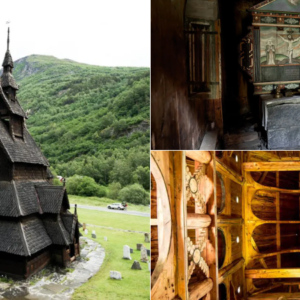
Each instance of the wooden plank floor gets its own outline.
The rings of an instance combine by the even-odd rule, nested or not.
[[[225,148],[225,149],[230,150],[261,150],[262,148],[262,144],[258,134],[258,132],[254,131],[252,132],[248,132],[233,134],[227,134],[224,136]]]
[[[224,148],[227,150],[260,150],[265,149],[262,140],[258,131],[257,130],[257,124],[251,117],[249,118],[241,119],[231,125],[227,131],[224,135]]]

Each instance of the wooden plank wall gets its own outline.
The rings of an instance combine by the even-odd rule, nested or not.
[[[203,95],[199,95],[194,99],[190,99],[188,93],[188,57],[185,32],[185,10],[186,0],[179,0],[177,1],[168,0],[164,1],[151,1],[151,109],[152,113],[151,120],[151,146],[153,150],[166,149],[199,149],[206,131],[206,125],[211,122],[215,122],[216,126],[222,131],[223,127],[223,119],[221,93],[221,84],[213,86],[214,91],[213,96]],[[214,47],[211,53],[213,67],[210,67],[214,82],[220,82],[221,78],[220,58],[220,50],[221,44],[220,35],[220,23],[218,20],[210,21],[212,25],[210,30],[215,30],[219,32],[218,34],[210,38]],[[202,11],[197,17],[195,16],[196,8],[193,12],[193,19],[198,22],[205,14],[207,19],[212,19]],[[191,1],[189,7],[190,12],[193,4],[198,7],[200,1]],[[217,1],[208,1],[213,2],[217,5]]]
[[[222,158],[217,158],[216,163],[216,170],[221,174],[225,188],[225,206],[222,212],[218,213],[217,223],[217,227],[224,233],[226,245],[218,245],[226,248],[225,260],[219,271],[219,284],[225,284],[227,293],[227,299],[242,299],[245,295],[244,267],[243,248],[244,241],[243,236],[244,227],[243,222],[243,212],[242,191],[243,181],[241,177],[242,171],[243,156],[241,152],[228,151],[222,153]],[[222,195],[217,194],[217,198]],[[222,252],[222,249],[217,249],[221,252]]]

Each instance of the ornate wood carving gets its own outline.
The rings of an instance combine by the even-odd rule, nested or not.
[[[243,38],[240,44],[240,56],[239,61],[240,65],[245,72],[250,76],[251,80],[253,80],[254,69],[253,54],[253,33],[251,30],[245,38]]]

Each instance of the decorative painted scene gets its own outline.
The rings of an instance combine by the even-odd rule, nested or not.
[[[260,31],[260,35],[261,62],[261,66],[283,65],[300,64],[300,35],[299,28],[285,28],[282,30],[277,30],[277,27],[261,27]],[[289,19],[298,22],[298,20],[294,19]]]

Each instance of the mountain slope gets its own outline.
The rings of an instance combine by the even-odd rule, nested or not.
[[[102,67],[83,64],[66,59],[62,60],[49,56],[32,55],[16,61],[13,73],[19,87],[18,98],[24,110],[28,112],[27,126],[36,141],[41,147],[44,154],[55,169],[66,176],[82,173],[91,158],[107,161],[111,160],[110,167],[103,179],[91,175],[100,183],[106,184],[110,183],[109,173],[114,167],[114,160],[119,159],[126,161],[132,172],[137,168],[138,164],[127,159],[131,152],[142,152],[144,158],[147,153],[149,161],[149,140],[150,96],[149,88],[150,72],[149,68]],[[145,167],[150,163],[145,163],[145,157],[139,165]],[[77,168],[80,164],[81,171]]]

